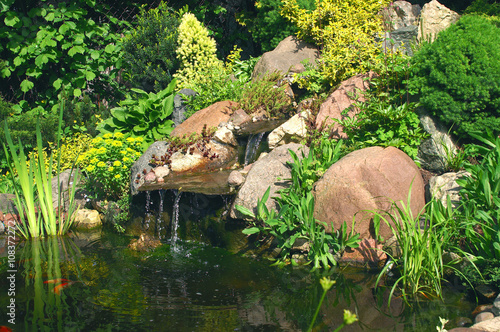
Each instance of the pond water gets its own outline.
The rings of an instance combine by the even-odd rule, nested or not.
[[[469,317],[474,304],[464,300],[463,296],[453,291],[447,292],[445,301],[424,301],[409,307],[396,297],[387,307],[387,291],[374,289],[375,274],[355,269],[338,269],[327,272],[312,272],[307,268],[269,266],[269,261],[262,261],[231,253],[227,250],[196,242],[180,241],[176,246],[177,250],[172,250],[168,242],[153,252],[141,254],[129,250],[130,237],[104,232],[95,232],[66,237],[20,243],[16,249],[17,271],[15,275],[15,297],[9,296],[7,291],[11,286],[5,258],[2,258],[0,278],[0,325],[10,326],[16,331],[272,331],[305,331],[310,323],[322,292],[319,282],[320,277],[327,275],[336,280],[336,284],[328,293],[317,320],[315,331],[331,331],[341,324],[343,309],[349,309],[358,315],[359,321],[342,331],[434,331],[440,317],[451,319],[462,316]],[[15,326],[7,323],[10,299],[15,298]]]

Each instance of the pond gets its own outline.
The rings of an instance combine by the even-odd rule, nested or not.
[[[131,238],[103,231],[76,234],[70,237],[21,242],[16,249],[17,273],[7,272],[7,257],[2,258],[0,278],[0,325],[12,326],[15,331],[267,331],[305,331],[309,325],[322,293],[319,279],[326,275],[337,282],[328,293],[315,325],[315,331],[331,331],[341,324],[343,309],[349,309],[358,315],[360,320],[343,331],[432,331],[439,322],[439,317],[450,319],[462,316],[468,317],[474,305],[453,289],[446,293],[444,301],[424,301],[410,307],[397,298],[387,307],[387,291],[374,288],[375,274],[358,269],[346,268],[325,272],[312,272],[306,267],[290,267],[280,268],[270,265],[269,261],[240,256],[225,249],[193,241],[178,241],[173,251],[167,239],[164,245],[149,253],[136,253],[127,248]],[[9,305],[13,298],[15,302],[15,325],[8,324]],[[15,285],[15,297],[6,290]]]

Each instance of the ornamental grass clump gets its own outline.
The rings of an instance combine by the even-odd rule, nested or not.
[[[140,137],[127,137],[118,131],[113,134],[109,133],[95,138],[91,141],[90,149],[78,158],[78,164],[87,173],[89,182],[88,183],[89,187],[96,195],[99,199],[106,199],[117,200],[128,193],[130,172],[130,169],[134,162],[141,156],[143,139]]]

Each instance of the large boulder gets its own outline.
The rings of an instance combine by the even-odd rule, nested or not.
[[[350,231],[353,219],[355,217],[355,231],[359,233],[362,239],[375,238],[372,216],[367,210],[378,210],[389,211],[393,202],[403,201],[406,205],[411,186],[411,210],[414,216],[420,213],[425,204],[424,184],[418,168],[411,158],[399,149],[392,147],[370,147],[352,152],[331,166],[314,186],[313,191],[315,199],[315,217],[319,220],[327,223],[326,231],[331,232],[340,228],[343,223],[347,221],[347,230]],[[380,235],[385,239],[391,238],[392,234],[389,227],[381,222]],[[334,229],[330,228],[332,222]]]
[[[435,40],[439,32],[446,29],[460,18],[459,14],[449,9],[435,0],[433,0],[424,5],[421,12],[418,33],[418,41],[425,41],[423,40],[431,41]]]
[[[191,116],[172,131],[170,135],[172,137],[182,137],[191,135],[192,133],[201,134],[204,126],[208,129],[215,127],[217,128],[221,123],[227,123],[234,110],[232,109],[236,109],[238,104],[231,101],[221,101],[197,112]]]
[[[313,45],[312,45],[300,40],[293,36],[289,36],[279,43],[279,45],[272,51],[264,53],[256,65],[252,74],[252,78],[257,78],[271,72],[278,71],[284,74],[291,72],[295,73],[304,71],[305,69],[301,62],[308,60],[309,63],[315,65],[316,61],[320,56],[319,49]]]
[[[295,143],[290,143],[279,147],[273,150],[268,154],[256,161],[248,173],[246,180],[240,189],[231,208],[230,217],[237,219],[248,219],[235,209],[235,205],[239,205],[248,208],[257,214],[257,201],[261,199],[268,188],[271,187],[270,192],[270,197],[266,203],[267,208],[277,210],[277,203],[271,198],[279,195],[275,192],[288,186],[286,179],[291,177],[291,169],[287,166],[287,162],[292,162],[293,160],[288,150],[289,149],[295,152],[300,159],[302,155],[301,151],[308,155],[308,147]]]
[[[320,110],[316,118],[316,128],[319,129],[323,126],[328,126],[332,125],[331,130],[334,134],[336,138],[347,138],[347,135],[343,132],[341,124],[340,125],[332,119],[344,119],[345,117],[341,114],[345,109],[349,109],[346,117],[352,117],[359,111],[354,105],[355,101],[351,96],[355,94],[360,102],[365,100],[361,92],[366,91],[369,87],[369,80],[373,78],[376,75],[373,71],[366,74],[360,74],[343,81],[340,85],[325,101],[320,107]]]

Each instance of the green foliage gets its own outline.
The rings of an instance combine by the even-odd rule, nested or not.
[[[462,17],[457,23],[439,34],[438,38],[431,44],[425,44],[415,55],[412,59],[413,67],[413,74],[409,82],[412,92],[419,95],[421,104],[435,116],[449,127],[453,126],[455,133],[463,138],[470,138],[467,132],[488,129],[498,132],[500,125],[500,85],[493,82],[500,82],[500,62],[491,60],[500,58],[500,29],[494,25],[486,18],[472,15]]]
[[[63,120],[65,125],[64,134],[69,136],[73,133],[78,133],[85,132],[95,137],[98,133],[96,126],[99,122],[109,117],[110,115],[109,109],[102,103],[94,103],[88,94],[84,92],[81,97],[74,97],[70,95],[66,89],[59,96],[59,104],[64,100],[65,110],[63,116]]]
[[[240,24],[247,27],[252,36],[253,40],[259,44],[261,48],[261,52],[267,52],[273,50],[282,40],[291,35],[295,35],[297,31],[297,27],[280,15],[281,7],[283,3],[281,0],[261,0],[254,3],[252,10],[238,13],[237,19]],[[303,0],[299,0],[298,4],[300,8],[308,10],[314,9],[314,5],[311,1]]]
[[[162,1],[157,8],[154,8],[147,11],[142,6],[140,12],[136,17],[135,26],[125,37],[123,41],[123,50],[124,66],[130,76],[130,84],[134,87],[142,89],[148,92],[154,91],[156,92],[165,89],[172,80],[172,76],[179,67],[179,63],[176,57],[176,53],[178,33],[179,20],[176,14]]]
[[[19,102],[19,108],[28,109],[37,106],[44,108],[55,105],[56,96],[66,85],[73,96],[79,97],[84,89],[92,89],[94,99],[105,98],[109,101],[117,88],[116,78],[121,65],[121,44],[119,35],[114,32],[120,23],[115,19],[110,17],[111,23],[98,24],[88,17],[88,11],[84,8],[92,8],[96,4],[89,1],[81,0],[68,3],[60,2],[55,6],[45,2],[37,7],[33,7],[27,14],[17,10],[13,3],[4,5],[0,10],[0,18],[5,24],[0,27],[0,45],[1,57],[4,61],[0,75],[5,80],[2,86],[2,91],[7,98]]]
[[[350,1],[340,0],[315,0],[315,10],[310,12],[300,8],[295,0],[284,0],[281,14],[288,19],[298,27],[298,37],[314,43],[322,48],[319,69],[325,80],[332,86],[356,74],[368,71],[370,64],[377,60],[376,55],[380,53],[379,46],[373,42],[373,36],[382,30],[381,18],[378,14],[383,7],[387,5],[388,1],[371,0],[367,1],[359,0]]]
[[[264,110],[269,118],[277,117],[280,118],[291,115],[292,109],[292,105],[290,97],[286,94],[285,90],[286,86],[283,85],[276,88],[277,82],[283,76],[278,72],[274,72],[256,80],[248,83],[243,89],[240,99],[238,101],[241,108],[249,114],[262,110]]]
[[[129,186],[130,168],[138,157],[141,156],[143,139],[140,137],[135,138],[126,136],[119,132],[112,134],[108,133],[93,139],[90,145],[90,149],[83,154],[78,159],[78,166],[85,170],[88,176],[88,189],[96,194],[97,198],[102,199],[110,199],[115,201],[128,194]]]
[[[234,80],[225,68],[214,67],[203,70],[206,78],[210,77],[210,80],[205,79],[199,80],[194,80],[187,84],[187,87],[197,92],[197,94],[193,96],[187,97],[185,102],[188,107],[186,115],[188,117],[200,110],[220,101],[229,100],[235,101],[239,100],[243,89],[244,81],[240,80]]]
[[[388,252],[391,262],[382,269],[377,279],[377,285],[394,265],[399,272],[391,288],[390,297],[392,298],[399,285],[404,300],[408,302],[409,298],[414,298],[419,295],[442,297],[442,284],[446,269],[460,273],[454,266],[454,261],[447,263],[443,261],[443,255],[445,251],[451,249],[452,237],[451,227],[454,223],[448,214],[442,212],[444,208],[441,202],[431,201],[425,208],[429,210],[425,215],[425,220],[422,228],[420,218],[424,215],[423,210],[417,215],[413,215],[410,205],[411,196],[409,193],[407,202],[394,202],[390,213],[373,211],[376,224],[382,221],[390,227],[397,241],[400,254],[392,254]]]
[[[335,120],[343,126],[343,130],[348,136],[350,148],[354,150],[371,146],[393,146],[399,148],[412,158],[416,159],[419,147],[422,141],[428,136],[421,127],[419,118],[415,111],[416,104],[407,101],[404,77],[406,78],[409,70],[407,57],[399,54],[385,54],[380,61],[381,65],[373,69],[379,74],[370,81],[371,86],[364,94],[365,101],[355,103],[359,111],[353,119],[347,116],[343,119]]]
[[[470,14],[484,14],[488,15],[493,16],[493,15],[500,16],[500,3],[499,3],[495,0],[475,0],[466,8],[465,13]]]
[[[166,119],[173,113],[174,91],[176,84],[176,78],[167,86],[167,88],[157,93],[148,93],[139,89],[131,89],[137,95],[127,94],[126,99],[119,102],[119,106],[111,110],[112,116],[98,125],[98,130],[102,133],[107,133],[122,132],[133,137],[142,138],[144,143],[143,147],[146,148],[148,144],[164,138],[169,135],[173,128],[173,120]]]
[[[461,205],[461,211],[462,215],[465,220],[475,220],[475,226],[470,231],[467,237],[468,244],[474,254],[477,254],[485,258],[500,260],[500,228],[499,224],[500,220],[500,137],[494,137],[490,132],[486,134],[471,133],[472,136],[482,142],[485,146],[481,145],[474,145],[470,148],[477,150],[483,157],[482,161],[478,164],[468,164],[464,167],[471,175],[456,181],[461,187],[460,194],[462,198]]]
[[[245,60],[236,59],[233,64],[231,68],[232,69],[232,73],[235,77],[237,79],[241,81],[245,82],[249,81],[253,72],[254,68],[258,61],[259,61],[260,57],[250,57],[249,59]]]
[[[6,123],[4,123],[7,146],[3,142],[3,147],[9,167],[9,172],[13,183],[18,184],[14,186],[16,198],[15,203],[22,223],[18,224],[18,230],[24,238],[33,238],[42,237],[46,235],[64,235],[69,229],[73,223],[75,210],[74,199],[75,190],[76,186],[72,184],[69,195],[69,206],[67,217],[63,214],[63,209],[59,209],[56,213],[53,203],[53,195],[51,183],[52,173],[52,155],[46,168],[45,157],[43,153],[38,154],[38,158],[28,160],[20,140],[17,147],[14,144]],[[37,122],[36,129],[37,147],[38,151],[42,151],[42,140],[39,122]],[[57,133],[57,145],[59,145],[61,133],[63,107],[61,107],[59,118],[59,123]],[[56,173],[59,174],[61,170],[60,163],[58,158]],[[61,198],[63,193],[59,189],[59,206],[61,206]],[[74,184],[78,181],[77,175],[75,175]],[[14,178],[14,174],[17,174],[17,179]]]
[[[208,70],[212,68],[223,67],[222,62],[216,58],[216,45],[214,40],[208,36],[208,31],[196,18],[192,13],[185,13],[182,18],[179,26],[178,47],[176,51],[180,64],[180,68],[174,76],[178,79],[180,88],[184,88],[194,81],[201,82],[204,80],[211,81],[203,74]]]
[[[311,191],[313,183],[321,177],[328,167],[340,158],[342,154],[342,143],[324,139],[320,145],[311,147],[308,156],[300,159],[293,151],[289,150],[293,160],[289,165],[291,169],[290,187],[279,191],[280,196],[273,198],[278,202],[279,208],[278,214],[273,210],[268,210],[265,204],[269,197],[270,187],[257,203],[257,217],[248,209],[237,206],[235,207],[245,215],[258,219],[252,226],[243,231],[247,235],[261,233],[265,236],[274,236],[281,250],[279,264],[288,261],[295,262],[292,258],[294,247],[305,240],[309,262],[312,263],[315,269],[322,267],[326,268],[337,265],[333,253],[343,251],[346,247],[357,248],[359,234],[347,234],[345,225],[334,234],[326,233],[325,229],[326,223],[321,222],[314,218],[314,197]]]

